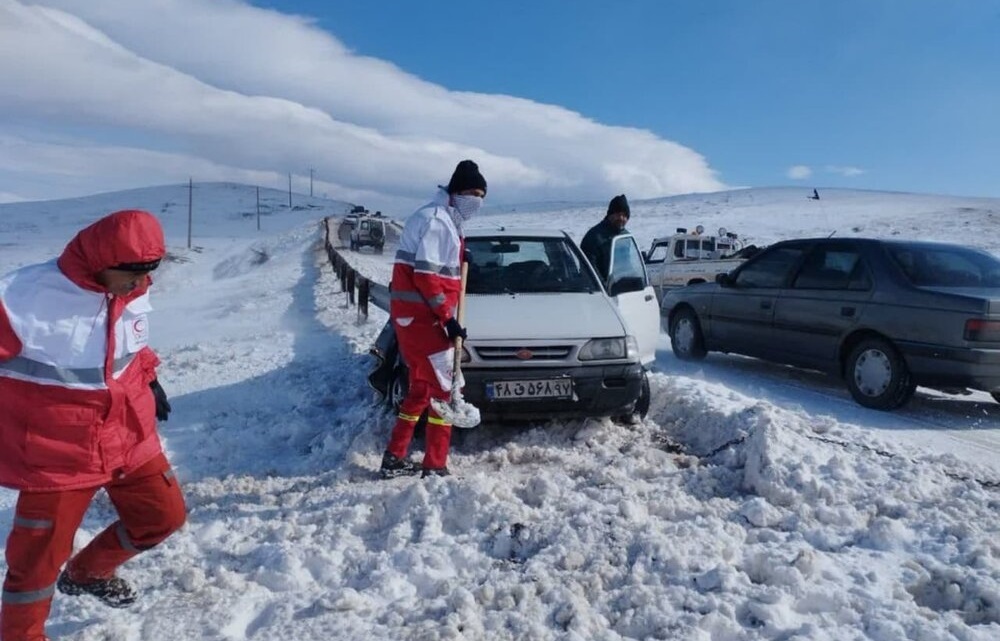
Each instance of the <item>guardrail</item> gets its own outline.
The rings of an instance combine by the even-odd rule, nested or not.
[[[376,282],[359,273],[352,267],[347,259],[331,241],[331,237],[339,238],[339,233],[331,233],[331,227],[330,218],[324,218],[325,238],[324,246],[329,260],[340,283],[342,293],[346,293],[345,307],[357,305],[359,318],[368,319],[369,303],[373,303],[377,307],[389,312],[389,288],[385,285]]]

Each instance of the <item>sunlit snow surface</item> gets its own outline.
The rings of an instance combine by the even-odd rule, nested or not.
[[[698,365],[676,361],[664,336],[651,380],[653,400],[648,418],[635,427],[591,420],[518,427],[489,425],[466,431],[452,449],[450,478],[377,480],[376,471],[392,422],[364,383],[368,348],[386,317],[375,308],[367,321],[348,305],[322,251],[322,217],[342,215],[350,205],[295,195],[291,212],[282,192],[261,192],[268,207],[257,228],[255,192],[249,186],[195,185],[190,250],[186,186],[153,188],[67,201],[0,205],[0,272],[55,256],[80,227],[115,209],[141,207],[162,217],[171,257],[154,275],[152,341],[163,360],[159,373],[175,410],[160,429],[191,509],[186,529],[121,570],[143,593],[129,610],[108,610],[89,598],[56,597],[48,631],[54,638],[87,640],[608,639],[996,640],[1000,635],[1000,406],[983,392],[957,398],[923,390],[901,411],[885,413],[860,408],[837,380],[749,359],[714,354]],[[797,236],[887,236],[961,242],[1000,253],[1000,200],[820,189],[821,201],[808,200],[812,188],[747,190],[632,203],[630,227],[643,245],[680,227],[728,228],[760,244]],[[606,203],[521,206],[479,216],[472,224],[566,228],[577,238],[602,217]],[[114,518],[110,503],[100,494],[76,539],[81,546]],[[353,256],[362,272],[386,282],[393,251],[381,256],[364,251]],[[9,529],[16,493],[0,490],[1,529]]]

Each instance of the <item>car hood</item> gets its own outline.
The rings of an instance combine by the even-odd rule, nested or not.
[[[623,325],[610,300],[600,293],[561,293],[557,295],[540,294],[467,295],[466,300],[465,323],[471,340],[538,339],[566,339],[623,336],[625,332]]]

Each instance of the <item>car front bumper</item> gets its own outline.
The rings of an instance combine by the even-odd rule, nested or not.
[[[614,416],[631,413],[641,393],[643,372],[640,364],[552,368],[462,369],[465,382],[463,397],[480,409],[481,413],[493,419],[534,420]],[[573,380],[573,398],[491,399],[487,397],[487,384],[498,382],[568,378]]]

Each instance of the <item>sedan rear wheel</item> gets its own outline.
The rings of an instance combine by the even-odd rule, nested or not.
[[[866,407],[882,410],[896,409],[906,403],[912,396],[916,387],[912,382],[906,363],[896,349],[888,341],[878,338],[870,338],[862,341],[851,351],[846,364],[846,380],[847,386],[855,401]]]
[[[407,397],[409,386],[409,372],[406,364],[400,363],[395,368],[392,379],[389,385],[389,393],[386,400],[392,411],[398,412],[403,401]]]
[[[705,348],[703,334],[697,316],[691,308],[683,308],[677,312],[670,326],[670,332],[671,346],[675,356],[683,360],[700,360],[704,358],[707,352]]]

